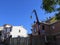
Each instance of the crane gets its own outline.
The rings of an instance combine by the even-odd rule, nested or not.
[[[32,12],[34,13],[37,21],[38,24],[39,22],[39,21],[36,10],[34,9]]]
[[[38,26],[38,33],[40,36],[40,25],[39,21],[36,10],[34,9],[32,12],[34,13],[36,18],[37,22],[36,22]]]

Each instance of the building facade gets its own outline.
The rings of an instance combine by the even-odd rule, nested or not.
[[[29,43],[29,38],[27,32],[27,30],[22,26],[13,26],[9,24],[6,24],[0,27],[0,45],[2,43],[6,45],[28,45]],[[8,42],[8,43],[7,44],[7,42]]]
[[[41,40],[42,39],[42,41],[37,41],[45,44],[54,45],[60,45],[59,41],[60,43],[60,20],[58,20],[54,22],[51,23],[49,22],[50,20],[46,22],[40,22],[39,28],[39,32],[38,31],[38,26],[36,22],[32,27],[32,33],[33,37],[35,38],[32,39],[36,38],[34,37],[35,36],[39,37],[40,36],[41,39],[38,39]],[[40,31],[40,35],[37,34],[39,33]],[[34,42],[35,40],[32,42],[35,44]],[[43,45],[42,43],[41,45]],[[41,37],[42,37],[43,38],[41,38]]]

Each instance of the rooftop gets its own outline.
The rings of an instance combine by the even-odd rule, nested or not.
[[[46,23],[50,23],[50,24],[55,22],[60,21],[60,13],[57,14],[53,17],[47,20]]]
[[[59,14],[55,14],[57,15],[49,19],[45,22],[40,22],[40,24],[43,23],[49,25],[53,24],[57,22],[60,22],[60,13],[57,13]],[[34,27],[36,23],[35,23],[31,26]]]

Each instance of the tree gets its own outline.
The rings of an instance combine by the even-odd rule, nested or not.
[[[60,5],[60,0],[43,0],[42,4],[42,8],[47,12],[49,13],[57,11],[59,12],[58,14],[56,14],[56,19],[60,19],[60,16],[57,16],[60,15]]]
[[[46,10],[45,11],[50,13],[56,11],[60,11],[60,7],[58,8],[56,7],[57,5],[60,6],[60,0],[43,0],[42,6],[43,4],[42,8]]]

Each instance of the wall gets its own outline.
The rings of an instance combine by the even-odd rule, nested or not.
[[[22,37],[18,37],[14,38],[11,38],[10,41],[10,45],[28,45],[29,43],[29,38],[27,36],[26,38]]]

